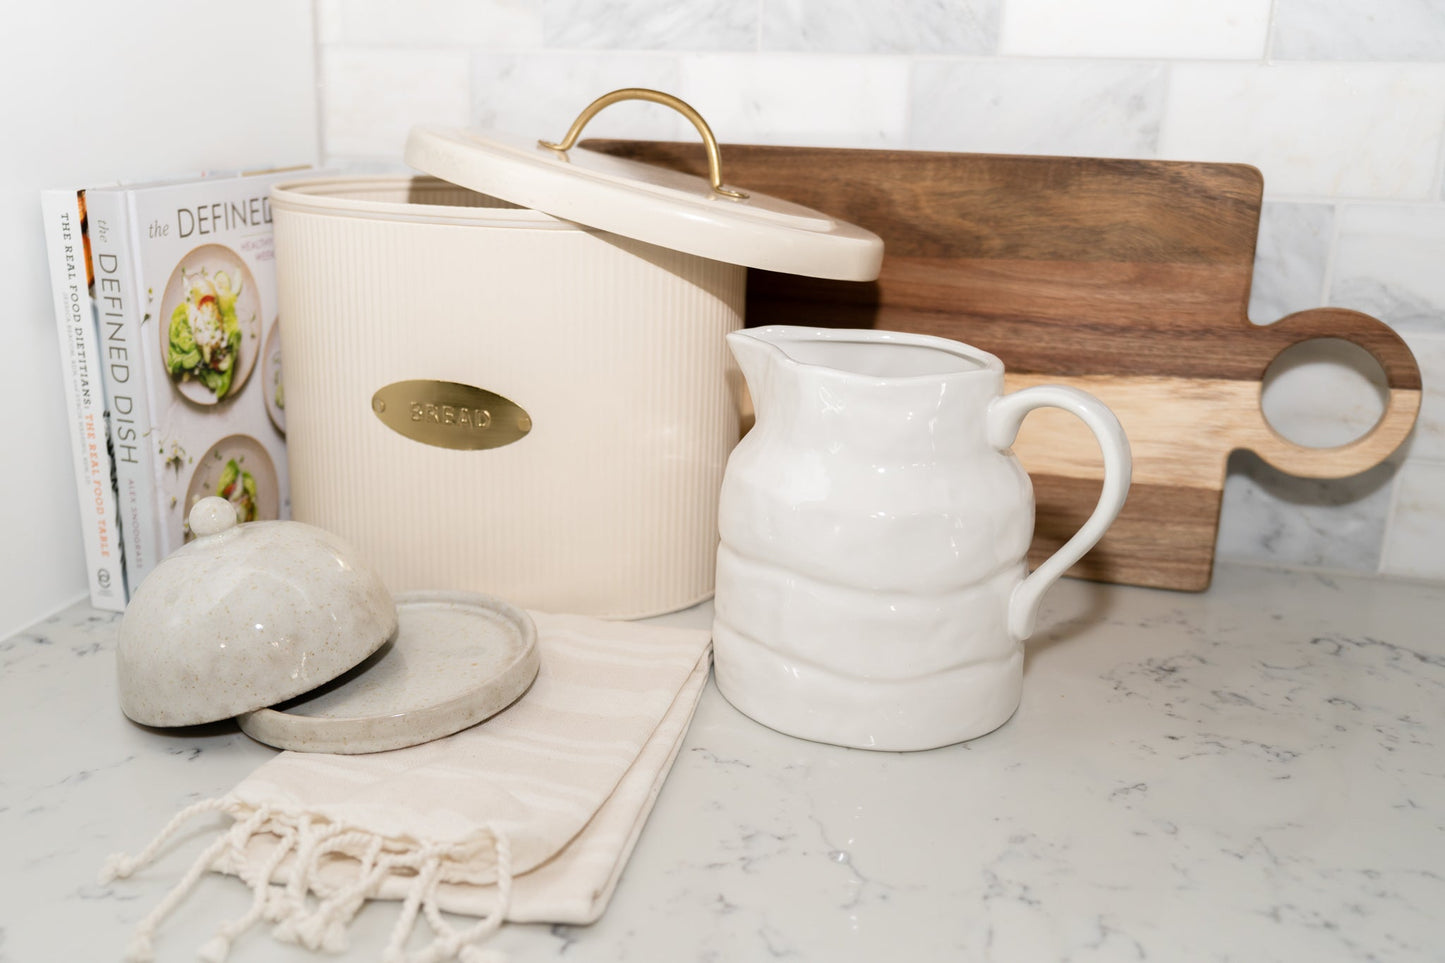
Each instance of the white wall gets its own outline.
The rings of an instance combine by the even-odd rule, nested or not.
[[[6,146],[0,152],[0,287],[6,306],[0,337],[0,610],[0,639],[86,593],[78,512],[61,388],[59,356],[37,198],[42,189],[115,179],[147,179],[195,169],[315,161],[318,154],[312,4],[295,0],[253,0],[244,4],[171,0],[124,4],[94,0],[54,3],[6,1],[0,17],[0,124]]]
[[[558,137],[583,104],[615,86],[652,86],[674,92],[702,111],[722,141],[1251,162],[1263,170],[1266,194],[1250,316],[1262,324],[1326,302],[1362,310],[1395,327],[1414,349],[1424,372],[1426,394],[1419,427],[1408,448],[1388,464],[1351,479],[1319,482],[1284,476],[1250,455],[1233,459],[1222,515],[1220,555],[1317,568],[1445,579],[1445,114],[1445,4],[1437,0],[619,0],[602,4],[576,0],[318,0],[324,143],[334,160],[396,160],[408,125],[419,120],[501,126],[534,136]],[[1330,357],[1294,367],[1269,385],[1266,410],[1281,430],[1302,444],[1338,443],[1369,427],[1381,406],[1367,378]],[[684,138],[693,135],[662,108],[624,103],[600,115],[588,135]]]

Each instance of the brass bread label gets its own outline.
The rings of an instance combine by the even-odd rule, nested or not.
[[[407,438],[432,446],[458,450],[476,450],[498,448],[520,440],[532,429],[531,417],[519,405],[496,393],[462,383],[428,380],[408,380],[385,385],[373,395],[370,407],[383,424]]]

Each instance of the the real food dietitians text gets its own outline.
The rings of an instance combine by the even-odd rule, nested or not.
[[[53,295],[74,471],[76,477],[88,589],[92,606],[115,611],[122,610],[127,599],[121,538],[117,515],[112,458],[107,429],[106,396],[102,381],[105,358],[101,352],[94,302],[93,262],[89,245],[87,208],[84,190],[65,188],[42,193],[42,210]]]

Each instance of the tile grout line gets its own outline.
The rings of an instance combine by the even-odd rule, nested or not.
[[[916,77],[915,73],[916,61],[913,57],[909,55],[905,67],[904,97],[902,125],[902,145],[904,149],[912,149],[915,142],[915,135],[913,123],[913,106]]]
[[[1174,64],[1166,59],[1157,62],[1161,70],[1160,93],[1160,112],[1159,123],[1154,150],[1154,158],[1161,159],[1168,157],[1165,147],[1167,142],[1166,133],[1170,125],[1170,119],[1173,115],[1170,105],[1174,83]]]
[[[1386,507],[1385,520],[1381,535],[1378,560],[1376,566],[1377,575],[1389,575],[1388,561],[1391,532],[1395,523],[1400,496],[1401,476],[1409,459],[1408,456],[1401,460],[1390,480],[1390,497]]]
[[[1276,21],[1278,10],[1278,0],[1270,0],[1268,17],[1267,15],[1264,48],[1259,62],[1261,66],[1268,66],[1272,65],[1273,46],[1275,41]]]
[[[448,49],[519,56],[552,55],[661,57],[683,55],[715,56],[720,55],[747,56],[758,54],[806,59],[813,58],[863,59],[889,57],[908,57],[922,61],[990,64],[1033,63],[1157,64],[1161,62],[1173,65],[1256,68],[1264,66],[1283,71],[1296,67],[1427,68],[1441,65],[1435,61],[1333,60],[1293,60],[1265,61],[1258,57],[1242,56],[1171,56],[1167,51],[1146,54],[1120,55],[1079,53],[1057,54],[1024,54],[912,51],[809,50],[763,49],[761,23],[752,47],[719,48],[693,47],[587,47],[520,44],[482,45],[450,41],[430,42],[344,41],[335,45],[351,51],[432,51]]]
[[[468,49],[466,56],[466,67],[465,71],[467,88],[465,100],[467,111],[467,123],[469,127],[476,125],[481,113],[481,103],[479,99],[478,80],[480,73],[478,58],[475,51]]]
[[[1349,202],[1334,198],[1330,203],[1332,208],[1331,215],[1330,241],[1318,296],[1318,306],[1328,306],[1334,283],[1338,252],[1342,230],[1344,211]]]
[[[1327,306],[1330,302],[1330,294],[1334,285],[1344,214],[1349,202],[1339,199],[1332,201],[1330,240],[1317,301],[1319,306]],[[1399,493],[1399,474],[1403,466],[1403,459],[1400,466],[1392,475],[1389,482],[1390,492],[1377,545],[1377,558],[1374,568],[1375,574],[1384,575],[1387,571],[1386,562],[1391,530],[1395,521],[1397,500]]]
[[[1355,194],[1345,194],[1335,195],[1312,193],[1269,193],[1267,184],[1264,200],[1271,202],[1305,204],[1355,204],[1402,208],[1445,208],[1445,199],[1437,200],[1429,197],[1411,198],[1373,197]]]
[[[1380,579],[1436,586],[1445,585],[1445,577],[1410,574],[1388,575],[1381,572],[1364,569],[1354,569],[1338,566],[1315,566],[1278,560],[1270,560],[1245,557],[1222,556],[1216,552],[1214,569],[1221,564],[1232,566],[1279,571],[1314,577],[1363,579],[1368,580]]]
[[[323,57],[325,46],[322,36],[322,19],[321,4],[326,0],[311,0],[311,16],[313,33],[313,105],[315,110],[316,154],[317,163],[324,166],[329,163],[326,141],[326,106],[324,92],[324,78]]]
[[[1436,160],[1436,171],[1434,179],[1431,201],[1438,203],[1445,202],[1445,131],[1443,131],[1437,141]]]

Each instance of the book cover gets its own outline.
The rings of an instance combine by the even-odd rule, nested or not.
[[[95,608],[122,611],[127,600],[111,458],[108,446],[105,401],[93,298],[93,278],[87,232],[87,213],[84,190],[60,189],[41,193],[48,263],[51,275],[67,411],[80,512],[90,602]]]
[[[295,171],[245,175],[226,175],[88,192],[102,345],[107,359],[107,387],[113,386],[111,427],[129,588],[132,593],[161,559],[189,539],[185,518],[196,501],[207,495],[222,495],[234,504],[242,521],[290,517],[270,198],[270,185]]]
[[[147,479],[152,471],[147,440],[149,433],[149,406],[146,398],[139,351],[140,314],[132,311],[137,299],[132,255],[130,251],[126,194],[112,189],[86,191],[95,283],[94,288],[99,346],[103,359],[103,380],[109,411],[108,431],[115,469],[116,491],[129,596],[157,561],[158,541]]]

